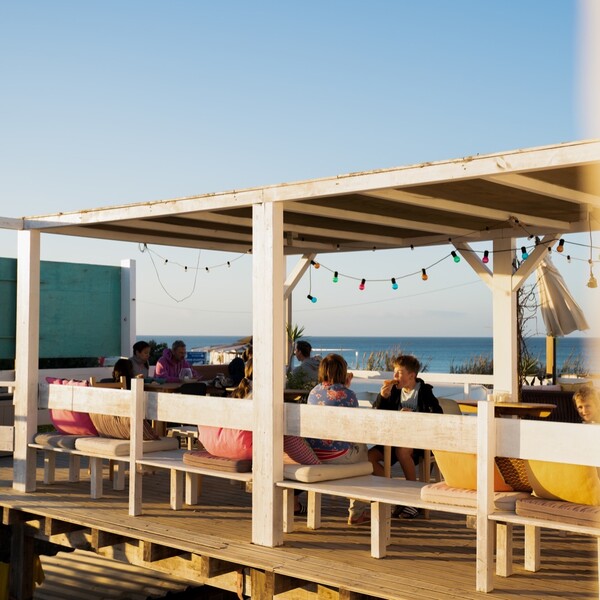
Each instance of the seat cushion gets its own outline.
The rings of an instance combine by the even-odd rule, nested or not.
[[[339,479],[350,477],[368,475],[372,473],[372,464],[368,461],[351,464],[330,464],[308,465],[284,465],[284,478],[303,482],[307,483]]]
[[[528,460],[526,466],[529,480],[533,488],[534,494],[539,497],[551,500],[560,500],[580,504],[596,506],[600,505],[600,479],[597,467],[556,463],[544,461]]]
[[[97,436],[98,433],[88,413],[65,410],[50,409],[49,412],[51,421],[56,430],[60,433],[71,435],[88,436]]]
[[[501,474],[503,479],[514,491],[531,492],[532,488],[527,475],[526,461],[524,459],[504,457],[496,457],[495,461]]]
[[[203,447],[212,455],[235,460],[252,460],[253,436],[251,431],[202,425],[198,427],[199,436],[199,440]]]
[[[94,413],[90,413],[90,417],[100,437],[129,440],[130,438],[130,418],[119,416]],[[158,439],[158,435],[147,420],[144,420],[143,437],[144,440],[153,440]]]
[[[95,437],[96,438],[89,437],[87,438],[79,438],[75,443],[76,449],[87,454],[95,454],[105,456],[128,456],[130,453],[130,440]],[[148,440],[143,442],[143,454],[167,450],[178,449],[178,439],[163,437],[156,440]]]
[[[476,508],[477,504],[477,491],[468,489],[451,487],[444,482],[438,482],[440,483],[428,484],[421,489],[421,499],[425,501],[464,507]],[[494,509],[501,511],[514,511],[516,502],[520,499],[529,497],[530,495],[524,492],[494,492]]]
[[[76,440],[88,436],[70,435],[65,435],[58,432],[49,432],[45,433],[38,433],[34,438],[34,443],[50,448],[75,449],[75,444]]]
[[[541,499],[530,496],[524,499],[519,499],[516,504],[516,514],[523,516],[537,518],[571,524],[573,525],[595,527],[600,528],[600,506],[593,506],[561,501]]]
[[[444,478],[445,482],[451,487],[456,488],[461,488],[469,490],[476,490],[477,486],[477,459],[475,454],[462,453],[445,451],[433,450],[437,465]],[[504,481],[497,465],[494,466],[494,491],[498,492],[513,491],[513,488]]]
[[[232,459],[215,456],[204,450],[189,451],[184,454],[183,459],[184,464],[191,466],[213,469],[228,472],[239,472],[237,473],[250,472],[252,469],[252,461],[249,459]]]

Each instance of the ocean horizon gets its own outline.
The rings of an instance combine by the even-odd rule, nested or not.
[[[435,373],[449,373],[452,365],[457,366],[477,357],[492,357],[492,337],[401,337],[355,336],[308,336],[303,338],[311,343],[314,353],[323,355],[333,352],[340,354],[345,358],[351,368],[359,369],[365,367],[367,359],[371,353],[382,353],[397,354],[401,352],[415,355],[423,365],[422,370]],[[559,374],[567,361],[576,361],[588,371],[592,372],[592,346],[595,339],[584,337],[566,337],[556,339],[557,367]],[[234,343],[247,336],[238,336],[216,335],[212,336],[174,335],[156,335],[148,334],[137,336],[138,340],[153,340],[158,343],[164,343],[169,346],[177,339],[185,340],[188,351],[194,349],[205,349],[211,346]],[[543,366],[546,361],[546,337],[531,337],[526,340],[529,351]]]

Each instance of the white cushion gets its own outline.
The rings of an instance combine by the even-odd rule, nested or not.
[[[307,483],[339,479],[350,477],[368,475],[372,473],[372,464],[368,461],[349,464],[343,464],[295,465],[284,465],[284,478],[303,482]]]
[[[80,451],[89,454],[96,454],[106,456],[128,456],[130,453],[130,440],[94,437],[80,438],[75,442],[75,448]],[[178,439],[165,437],[157,440],[143,440],[143,454],[159,451],[177,449],[179,445]]]
[[[426,501],[457,506],[476,508],[477,504],[477,491],[451,487],[442,482],[425,485],[421,490],[421,499]],[[524,498],[528,498],[530,494],[523,492],[494,492],[494,507],[496,510],[509,511],[514,511],[517,500]]]

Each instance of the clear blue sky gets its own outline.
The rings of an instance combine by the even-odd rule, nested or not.
[[[0,2],[0,59],[2,78],[0,148],[0,215],[15,217],[198,194],[582,139],[577,107],[576,3],[562,0],[371,1],[125,1],[82,2],[60,1]],[[464,263],[446,264],[433,271],[427,285],[415,278],[393,294],[387,284],[370,284],[363,293],[347,280],[333,287],[325,270],[314,274],[312,285],[319,302],[312,306],[306,299],[308,279],[302,280],[295,295],[296,319],[312,335],[491,335],[491,294]],[[138,262],[138,333],[250,334],[251,257],[244,257],[227,267],[199,273],[196,289],[188,300],[176,303],[163,291],[147,254],[140,254],[137,245],[82,241],[58,236],[43,236],[42,259],[117,264],[124,257]],[[353,276],[374,279],[409,272],[435,261],[450,249],[363,253],[351,256],[319,256],[323,264]],[[159,269],[161,281],[173,297],[183,298],[192,291],[193,276],[173,264],[197,264],[198,252],[154,246],[153,250],[171,262]],[[557,262],[580,304],[590,303],[585,263]],[[236,256],[202,252],[200,266],[218,265]],[[0,255],[15,256],[15,234],[2,233]]]

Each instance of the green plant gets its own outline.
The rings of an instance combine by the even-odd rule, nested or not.
[[[571,352],[565,360],[560,370],[560,374],[573,374],[579,377],[585,377],[589,376],[589,369],[582,354],[578,353],[576,354]]]
[[[286,333],[288,341],[287,364],[287,373],[289,374],[291,370],[292,358],[295,342],[301,338],[305,330],[305,328],[296,324],[292,325],[286,322]]]
[[[477,355],[472,357],[471,357],[459,364],[455,364],[453,358],[450,364],[449,372],[455,374],[493,374],[493,359],[488,355]]]
[[[161,358],[164,351],[167,347],[167,343],[158,343],[152,339],[148,341],[150,348],[149,362],[152,366],[156,364],[159,358]]]
[[[286,388],[291,389],[296,389],[311,390],[317,383],[316,379],[311,379],[309,375],[305,372],[301,371],[292,372],[292,371],[287,374],[286,381]]]

